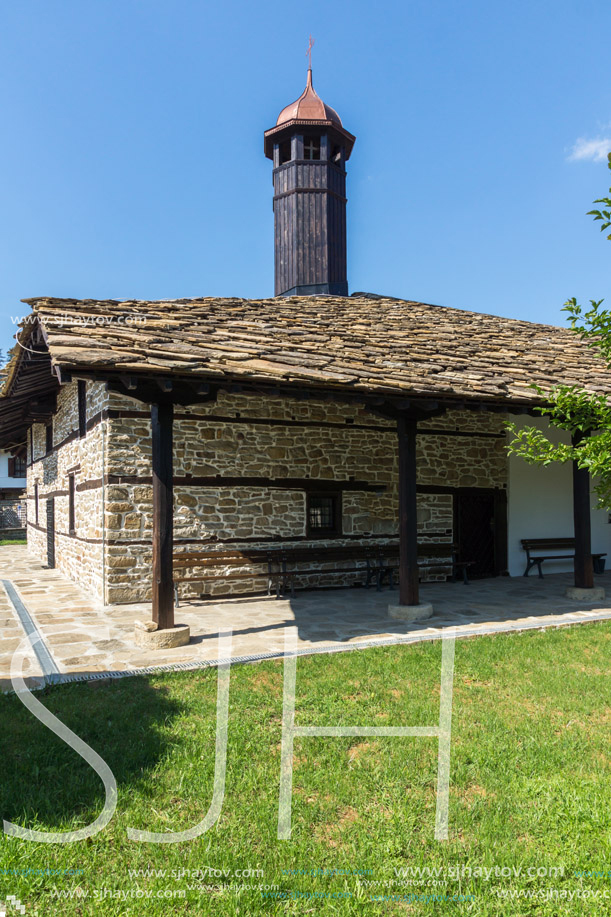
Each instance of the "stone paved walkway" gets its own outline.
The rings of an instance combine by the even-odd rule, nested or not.
[[[570,574],[549,575],[540,581],[536,576],[475,581],[467,587],[461,583],[423,584],[420,601],[433,603],[436,614],[425,622],[408,624],[388,618],[387,605],[398,601],[397,592],[356,589],[327,590],[298,594],[293,600],[268,598],[183,602],[175,618],[190,625],[192,637],[189,646],[163,651],[146,651],[136,646],[132,637],[135,620],[151,620],[149,603],[103,607],[56,570],[47,570],[21,546],[0,546],[0,579],[11,581],[46,643],[60,673],[81,677],[108,672],[131,671],[150,666],[214,663],[217,658],[218,630],[233,628],[232,658],[283,653],[285,628],[297,627],[299,651],[315,652],[336,650],[372,642],[410,642],[437,638],[449,630],[457,636],[461,636],[564,625],[611,618],[611,573],[596,578],[596,584],[606,586],[608,600],[590,606],[566,599],[563,592],[573,579]],[[4,588],[0,587],[0,690],[9,690],[11,655],[25,634]],[[24,670],[32,687],[44,684],[41,667],[30,651]]]

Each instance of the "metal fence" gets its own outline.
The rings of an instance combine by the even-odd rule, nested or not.
[[[0,530],[26,529],[26,500],[0,500]]]

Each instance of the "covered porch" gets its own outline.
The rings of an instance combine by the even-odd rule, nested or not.
[[[444,415],[454,404],[432,399],[359,399],[365,406],[366,410],[390,420],[396,429],[398,486],[397,516],[398,520],[397,571],[397,589],[378,602],[392,617],[410,622],[427,619],[433,614],[433,595],[429,589],[423,599],[421,586],[422,574],[427,565],[421,563],[422,546],[418,520],[418,494],[423,489],[419,485],[417,444],[419,424]],[[180,394],[170,385],[166,397],[151,405],[152,459],[152,623],[145,626],[150,631],[171,631],[177,627],[175,607],[178,598],[174,576],[174,509],[173,500],[174,478],[173,464],[174,442],[173,428],[174,398]],[[604,600],[604,587],[600,581],[595,584],[592,548],[590,479],[588,472],[573,462],[571,496],[573,516],[573,536],[570,547],[573,554],[573,575],[565,584],[565,597],[589,603]],[[495,500],[502,510],[494,520],[494,550],[497,560],[495,575],[507,574],[507,494],[497,490]],[[507,405],[474,401],[460,405],[473,412],[508,413]],[[477,563],[476,558],[462,556],[463,566],[446,562],[446,573],[461,569],[466,583],[469,567]],[[461,544],[449,544],[444,537],[435,547],[446,548],[446,555],[452,550],[452,562],[465,553]],[[322,392],[322,398],[350,402],[350,396]],[[512,413],[531,414],[532,407],[512,405]],[[189,628],[184,620],[184,643],[189,641]],[[240,393],[252,394],[249,386],[239,385]],[[136,621],[136,635],[143,630],[142,622]],[[582,433],[573,437],[573,444],[578,443]],[[131,396],[139,389],[135,381]],[[186,558],[189,554],[179,554],[177,559]],[[431,488],[443,493],[445,487]],[[148,641],[140,639],[141,645],[146,646]],[[143,393],[142,400],[151,401]]]

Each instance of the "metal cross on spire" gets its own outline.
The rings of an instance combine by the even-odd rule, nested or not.
[[[309,39],[309,43],[308,48],[306,52],[306,56],[308,57],[309,61],[308,69],[311,70],[312,68],[312,63],[311,59],[312,49],[315,43],[315,41],[310,34]]]

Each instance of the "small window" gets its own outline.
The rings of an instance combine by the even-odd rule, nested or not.
[[[46,426],[45,431],[46,455],[53,451],[53,423],[51,420]]]
[[[22,478],[26,477],[26,461],[24,457],[14,457],[9,460],[9,477],[14,478]]]
[[[78,418],[79,438],[83,438],[86,436],[87,428],[86,398],[87,382],[83,380],[77,380],[78,394]]]
[[[323,494],[307,493],[307,534],[311,537],[323,537],[341,534],[341,491]]]
[[[304,159],[309,160],[320,160],[320,138],[312,137],[306,137],[304,140]]]
[[[68,494],[69,498],[68,515],[69,533],[74,534],[76,529],[75,524],[75,478],[74,474],[70,474],[68,479],[69,487],[69,492]]]
[[[34,485],[34,493],[35,515],[35,522],[37,526],[39,522],[39,483],[36,481]]]

